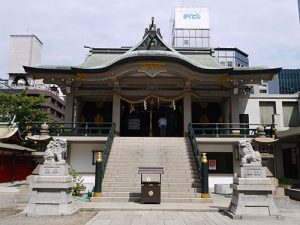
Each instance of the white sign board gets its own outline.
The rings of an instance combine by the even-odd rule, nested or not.
[[[205,7],[201,7],[203,8],[176,8],[175,11],[175,29],[179,28],[186,29],[209,29],[209,9]]]

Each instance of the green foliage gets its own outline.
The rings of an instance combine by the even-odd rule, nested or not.
[[[284,186],[286,186],[291,185],[291,181],[285,178],[279,178],[278,180],[278,184]]]
[[[26,123],[33,122],[49,122],[48,114],[42,108],[41,104],[45,102],[45,98],[42,96],[37,97],[27,96],[25,92],[18,94],[6,94],[0,93],[0,122],[7,122],[11,121],[15,114],[16,117],[15,123],[17,121],[21,134],[25,134],[26,128]]]
[[[74,184],[74,186],[72,188],[72,195],[75,196],[79,196],[81,191],[85,190],[86,187],[83,184],[84,178],[81,176],[79,174],[74,168],[70,167],[69,172],[70,176],[72,176],[72,181]]]

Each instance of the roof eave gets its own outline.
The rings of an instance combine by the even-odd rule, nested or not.
[[[26,73],[30,74],[35,73],[51,73],[51,72],[67,74],[74,74],[74,73],[73,69],[69,68],[71,69],[63,69],[49,68],[33,67],[23,66],[24,69]]]

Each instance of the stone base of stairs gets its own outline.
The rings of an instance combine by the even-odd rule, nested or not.
[[[100,211],[174,211],[197,212],[215,212],[226,209],[221,206],[216,206],[215,204],[209,203],[166,203],[162,202],[161,204],[143,204],[131,202],[77,202],[76,204],[79,209],[87,211],[87,210]],[[228,205],[226,201],[224,205]]]
[[[163,203],[213,203],[213,199],[211,198],[202,198],[198,197],[200,198],[162,198],[161,201]],[[140,197],[93,197],[89,200],[92,202],[131,202],[140,203]]]

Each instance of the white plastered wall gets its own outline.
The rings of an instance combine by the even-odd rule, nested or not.
[[[283,118],[283,114],[282,103],[285,102],[298,102],[298,94],[287,95],[267,94],[253,94],[249,96],[241,96],[240,95],[238,99],[234,99],[237,97],[232,98],[232,103],[233,117],[234,115],[233,121],[238,121],[239,119],[239,114],[249,114],[249,123],[252,124],[260,124],[260,113],[259,102],[274,102],[276,107],[276,114],[279,114],[279,121],[278,128],[281,130],[287,130],[288,128],[289,127],[284,127]]]
[[[92,165],[93,150],[103,151],[105,146],[105,142],[72,142],[70,143],[69,152],[69,162],[72,167],[78,172],[82,174],[91,173],[95,173],[95,167],[96,166]]]

